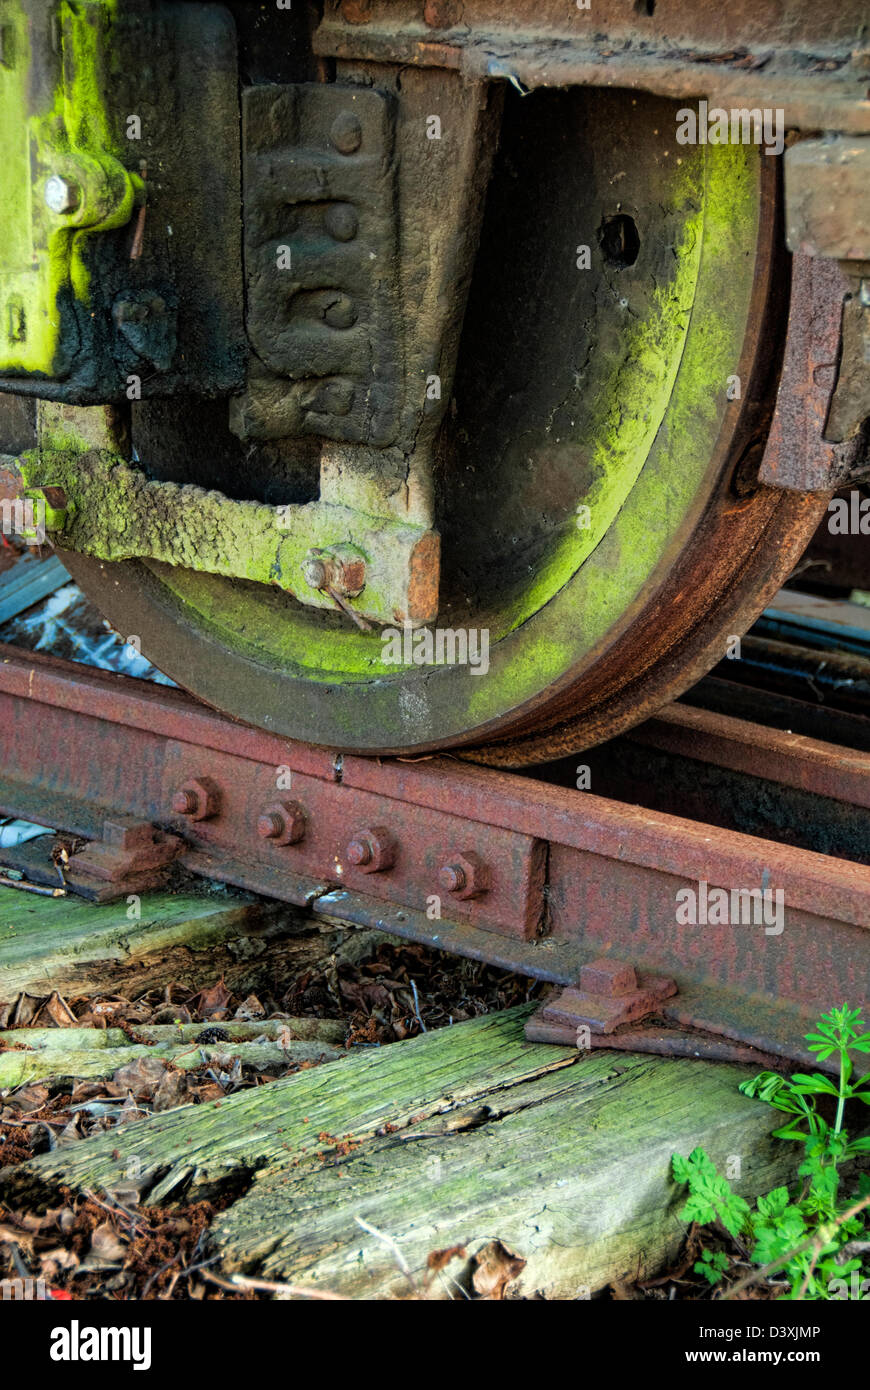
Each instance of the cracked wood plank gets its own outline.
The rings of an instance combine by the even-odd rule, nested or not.
[[[0,1003],[13,1001],[21,991],[38,996],[53,992],[85,995],[120,987],[133,975],[139,994],[156,983],[190,981],[196,988],[226,972],[229,985],[233,964],[265,952],[264,933],[289,935],[300,932],[301,915],[285,905],[259,902],[244,893],[155,893],[138,899],[139,919],[129,919],[126,901],[98,905],[77,898],[47,899],[0,887]]]
[[[308,1018],[289,1018],[285,1020],[244,1023],[226,1022],[220,1025],[229,1038],[215,1043],[199,1043],[198,1038],[207,1028],[208,1024],[139,1026],[134,1030],[139,1042],[133,1044],[121,1028],[53,1028],[13,1029],[0,1032],[0,1058],[0,1088],[12,1088],[38,1080],[87,1079],[110,1079],[118,1068],[141,1058],[156,1058],[183,1071],[195,1069],[206,1063],[238,1059],[245,1064],[265,1071],[303,1062],[335,1061],[345,1056],[342,1046],[346,1028],[341,1022]]]
[[[145,1200],[202,1196],[253,1178],[246,1193],[216,1218],[211,1237],[227,1271],[243,1270],[356,1298],[461,1297],[481,1248],[496,1239],[527,1261],[514,1286],[521,1296],[574,1299],[622,1275],[652,1272],[677,1249],[684,1230],[675,1213],[683,1199],[670,1178],[670,1154],[703,1145],[720,1164],[728,1155],[740,1157],[744,1196],[766,1191],[793,1175],[794,1147],[770,1138],[779,1117],[736,1090],[747,1069],[689,1060],[574,1050],[524,1042],[523,1025],[530,1008],[523,1006],[384,1047],[354,1052],[338,1066],[327,1064],[210,1106],[182,1107],[60,1151],[45,1154],[0,1175],[0,1196],[48,1198],[62,1185],[111,1189],[135,1176]],[[429,1253],[459,1244],[467,1251],[439,1277],[425,1279]],[[389,1245],[357,1224],[357,1217],[396,1242],[413,1277],[413,1289]]]

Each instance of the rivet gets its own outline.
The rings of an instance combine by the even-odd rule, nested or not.
[[[334,203],[327,208],[324,217],[324,225],[330,236],[337,241],[348,242],[356,237],[358,229],[358,216],[352,205],[348,203]]]
[[[330,129],[330,140],[334,147],[341,153],[347,155],[354,153],[360,147],[362,140],[362,128],[358,117],[350,111],[343,111],[335,118]]]

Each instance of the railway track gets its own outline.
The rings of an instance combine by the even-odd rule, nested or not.
[[[690,695],[696,704],[673,704],[622,740],[526,774],[505,773],[447,756],[378,760],[336,753],[242,725],[176,690],[1,645],[0,650],[0,810],[76,836],[64,874],[69,889],[100,901],[122,900],[163,884],[179,869],[305,907],[316,917],[368,926],[548,981],[557,987],[527,1028],[530,1038],[752,1061],[761,1053],[806,1063],[802,1033],[831,1000],[866,1003],[870,978],[870,765],[864,717],[842,711],[831,718],[831,744],[793,731],[810,709],[792,698],[709,679]],[[0,861],[36,886],[59,883],[47,836],[0,852]],[[742,692],[753,706],[753,720],[720,712]]]

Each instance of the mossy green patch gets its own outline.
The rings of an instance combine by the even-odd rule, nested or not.
[[[53,88],[35,79],[31,68],[44,65],[45,55],[35,64],[26,9],[21,3],[7,3],[3,11],[4,41],[9,43],[13,60],[0,68],[0,131],[5,163],[0,211],[0,281],[7,323],[0,358],[0,371],[65,376],[77,345],[77,331],[69,316],[71,298],[87,305],[90,291],[86,254],[87,239],[92,233],[123,225],[129,220],[141,178],[124,169],[106,105],[112,21],[117,0],[82,0],[74,5],[63,0],[56,15],[60,46]],[[77,190],[78,205],[68,213],[51,212],[43,197],[47,178],[59,175]]]

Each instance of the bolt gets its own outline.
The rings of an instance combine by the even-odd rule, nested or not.
[[[372,848],[367,839],[354,839],[347,846],[346,857],[353,866],[360,867],[369,864],[372,858]]]
[[[367,873],[377,872],[391,868],[394,864],[397,851],[397,842],[389,830],[384,827],[378,826],[356,832],[346,847],[345,856],[351,865]]]
[[[342,154],[349,155],[355,152],[359,147],[362,141],[362,128],[358,117],[350,111],[343,111],[333,121],[330,131],[330,140],[334,147]]]
[[[439,882],[446,892],[461,900],[466,900],[481,895],[489,890],[491,878],[489,868],[475,851],[464,851],[442,866],[439,873]]]
[[[347,597],[357,597],[364,587],[366,575],[366,564],[364,556],[352,547],[338,546],[331,551],[322,551],[312,547],[301,564],[301,571],[306,583],[312,588],[320,590],[329,588]]]
[[[80,190],[76,184],[57,174],[53,174],[46,181],[44,192],[44,200],[49,210],[58,215],[67,214],[75,211],[79,206],[81,194]]]
[[[120,815],[103,823],[102,839],[105,844],[118,849],[130,851],[145,848],[156,843],[160,837],[161,832],[150,822],[139,820],[133,816]]]
[[[258,818],[257,830],[260,837],[284,845],[295,843],[302,839],[305,833],[306,821],[304,810],[299,803],[292,801],[284,801],[268,805]]]
[[[188,817],[193,820],[204,820],[219,814],[221,799],[220,789],[214,781],[206,776],[188,781],[173,795],[171,805],[174,813]]]
[[[460,865],[449,864],[442,867],[439,877],[442,887],[451,894],[459,893],[466,885],[466,874]]]
[[[301,570],[306,583],[312,588],[319,590],[325,587],[328,579],[327,566],[323,559],[313,552],[309,552],[301,566]]]
[[[343,242],[348,242],[354,239],[358,230],[358,217],[354,207],[347,203],[334,203],[327,208],[324,217],[324,224],[330,236],[335,240]]]
[[[579,987],[583,992],[594,995],[609,997],[623,997],[637,991],[639,986],[635,970],[632,966],[622,962],[601,958],[585,965],[581,969],[579,977]]]

